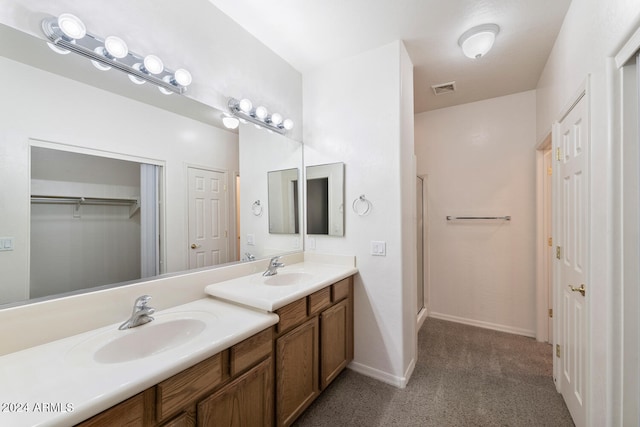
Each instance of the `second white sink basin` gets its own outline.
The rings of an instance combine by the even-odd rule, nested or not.
[[[94,362],[101,364],[112,364],[128,362],[145,358],[170,350],[187,343],[203,332],[207,327],[207,323],[216,319],[216,315],[206,312],[179,312],[156,315],[154,321],[140,326],[122,331],[117,329],[106,331],[91,337],[70,350],[67,358],[70,362],[83,364]]]

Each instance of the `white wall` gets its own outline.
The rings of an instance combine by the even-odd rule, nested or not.
[[[540,78],[537,89],[537,140],[541,140],[549,132],[551,125],[585,80],[590,74],[590,142],[591,146],[589,224],[590,239],[588,283],[589,295],[587,301],[590,320],[589,351],[589,393],[587,399],[589,425],[619,425],[621,421],[621,377],[623,373],[619,371],[621,357],[620,340],[622,325],[620,318],[621,288],[617,263],[613,258],[615,237],[613,233],[617,226],[620,200],[613,199],[619,189],[614,186],[613,176],[617,172],[612,166],[621,163],[614,149],[619,144],[614,137],[616,130],[611,120],[616,109],[612,79],[616,72],[609,57],[613,56],[640,23],[640,2],[632,0],[583,0],[572,2],[551,54]],[[637,403],[637,396],[632,400]]]
[[[0,100],[0,113],[4,119],[0,130],[0,192],[2,199],[0,206],[0,236],[15,236],[15,251],[0,252],[0,269],[3,273],[2,303],[27,298],[26,290],[28,285],[30,183],[29,152],[30,139],[69,145],[128,156],[143,162],[151,161],[164,165],[166,229],[165,239],[166,257],[165,271],[170,272],[188,269],[187,207],[186,200],[187,178],[186,165],[197,165],[233,172],[238,170],[237,135],[178,115],[9,60],[0,57],[0,78],[10,82]]]
[[[412,244],[404,239],[403,220],[410,218],[412,206],[401,186],[411,178],[415,189],[415,170],[404,162],[413,150],[411,136],[413,109],[410,101],[402,97],[413,90],[408,76],[411,65],[402,43],[395,42],[308,72],[303,78],[305,166],[338,162],[345,162],[345,237],[313,236],[318,252],[356,255],[359,272],[355,284],[355,358],[351,368],[401,387],[405,385],[410,375],[415,351],[415,299],[415,273],[403,269],[409,265],[415,266],[415,260],[402,259],[415,257],[415,236]],[[373,209],[368,216],[359,217],[351,209],[352,201],[363,194],[373,203]],[[386,241],[387,257],[375,257],[370,254],[372,240]]]
[[[535,337],[535,153],[535,90],[521,93],[423,113],[416,115],[416,152],[418,159],[418,175],[428,174],[427,202],[429,206],[429,255],[430,274],[429,316],[437,317]],[[446,221],[447,216],[512,216],[512,221]]]

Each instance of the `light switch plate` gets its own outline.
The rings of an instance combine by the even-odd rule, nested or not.
[[[0,237],[0,251],[13,251],[14,249],[14,237]]]
[[[253,234],[247,234],[247,245],[255,245],[255,235]]]
[[[386,242],[384,241],[371,241],[371,255],[378,256],[386,256]]]

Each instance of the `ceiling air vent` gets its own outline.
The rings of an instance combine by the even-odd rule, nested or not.
[[[446,83],[442,84],[436,85],[431,86],[436,96],[440,95],[454,92],[456,90],[455,85],[455,81]]]

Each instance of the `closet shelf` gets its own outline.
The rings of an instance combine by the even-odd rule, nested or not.
[[[94,205],[117,206],[130,206],[129,216],[132,217],[140,208],[140,202],[139,198],[104,198],[82,197],[56,196],[38,195],[31,195],[31,203],[46,204],[72,204],[77,206],[84,205]]]

